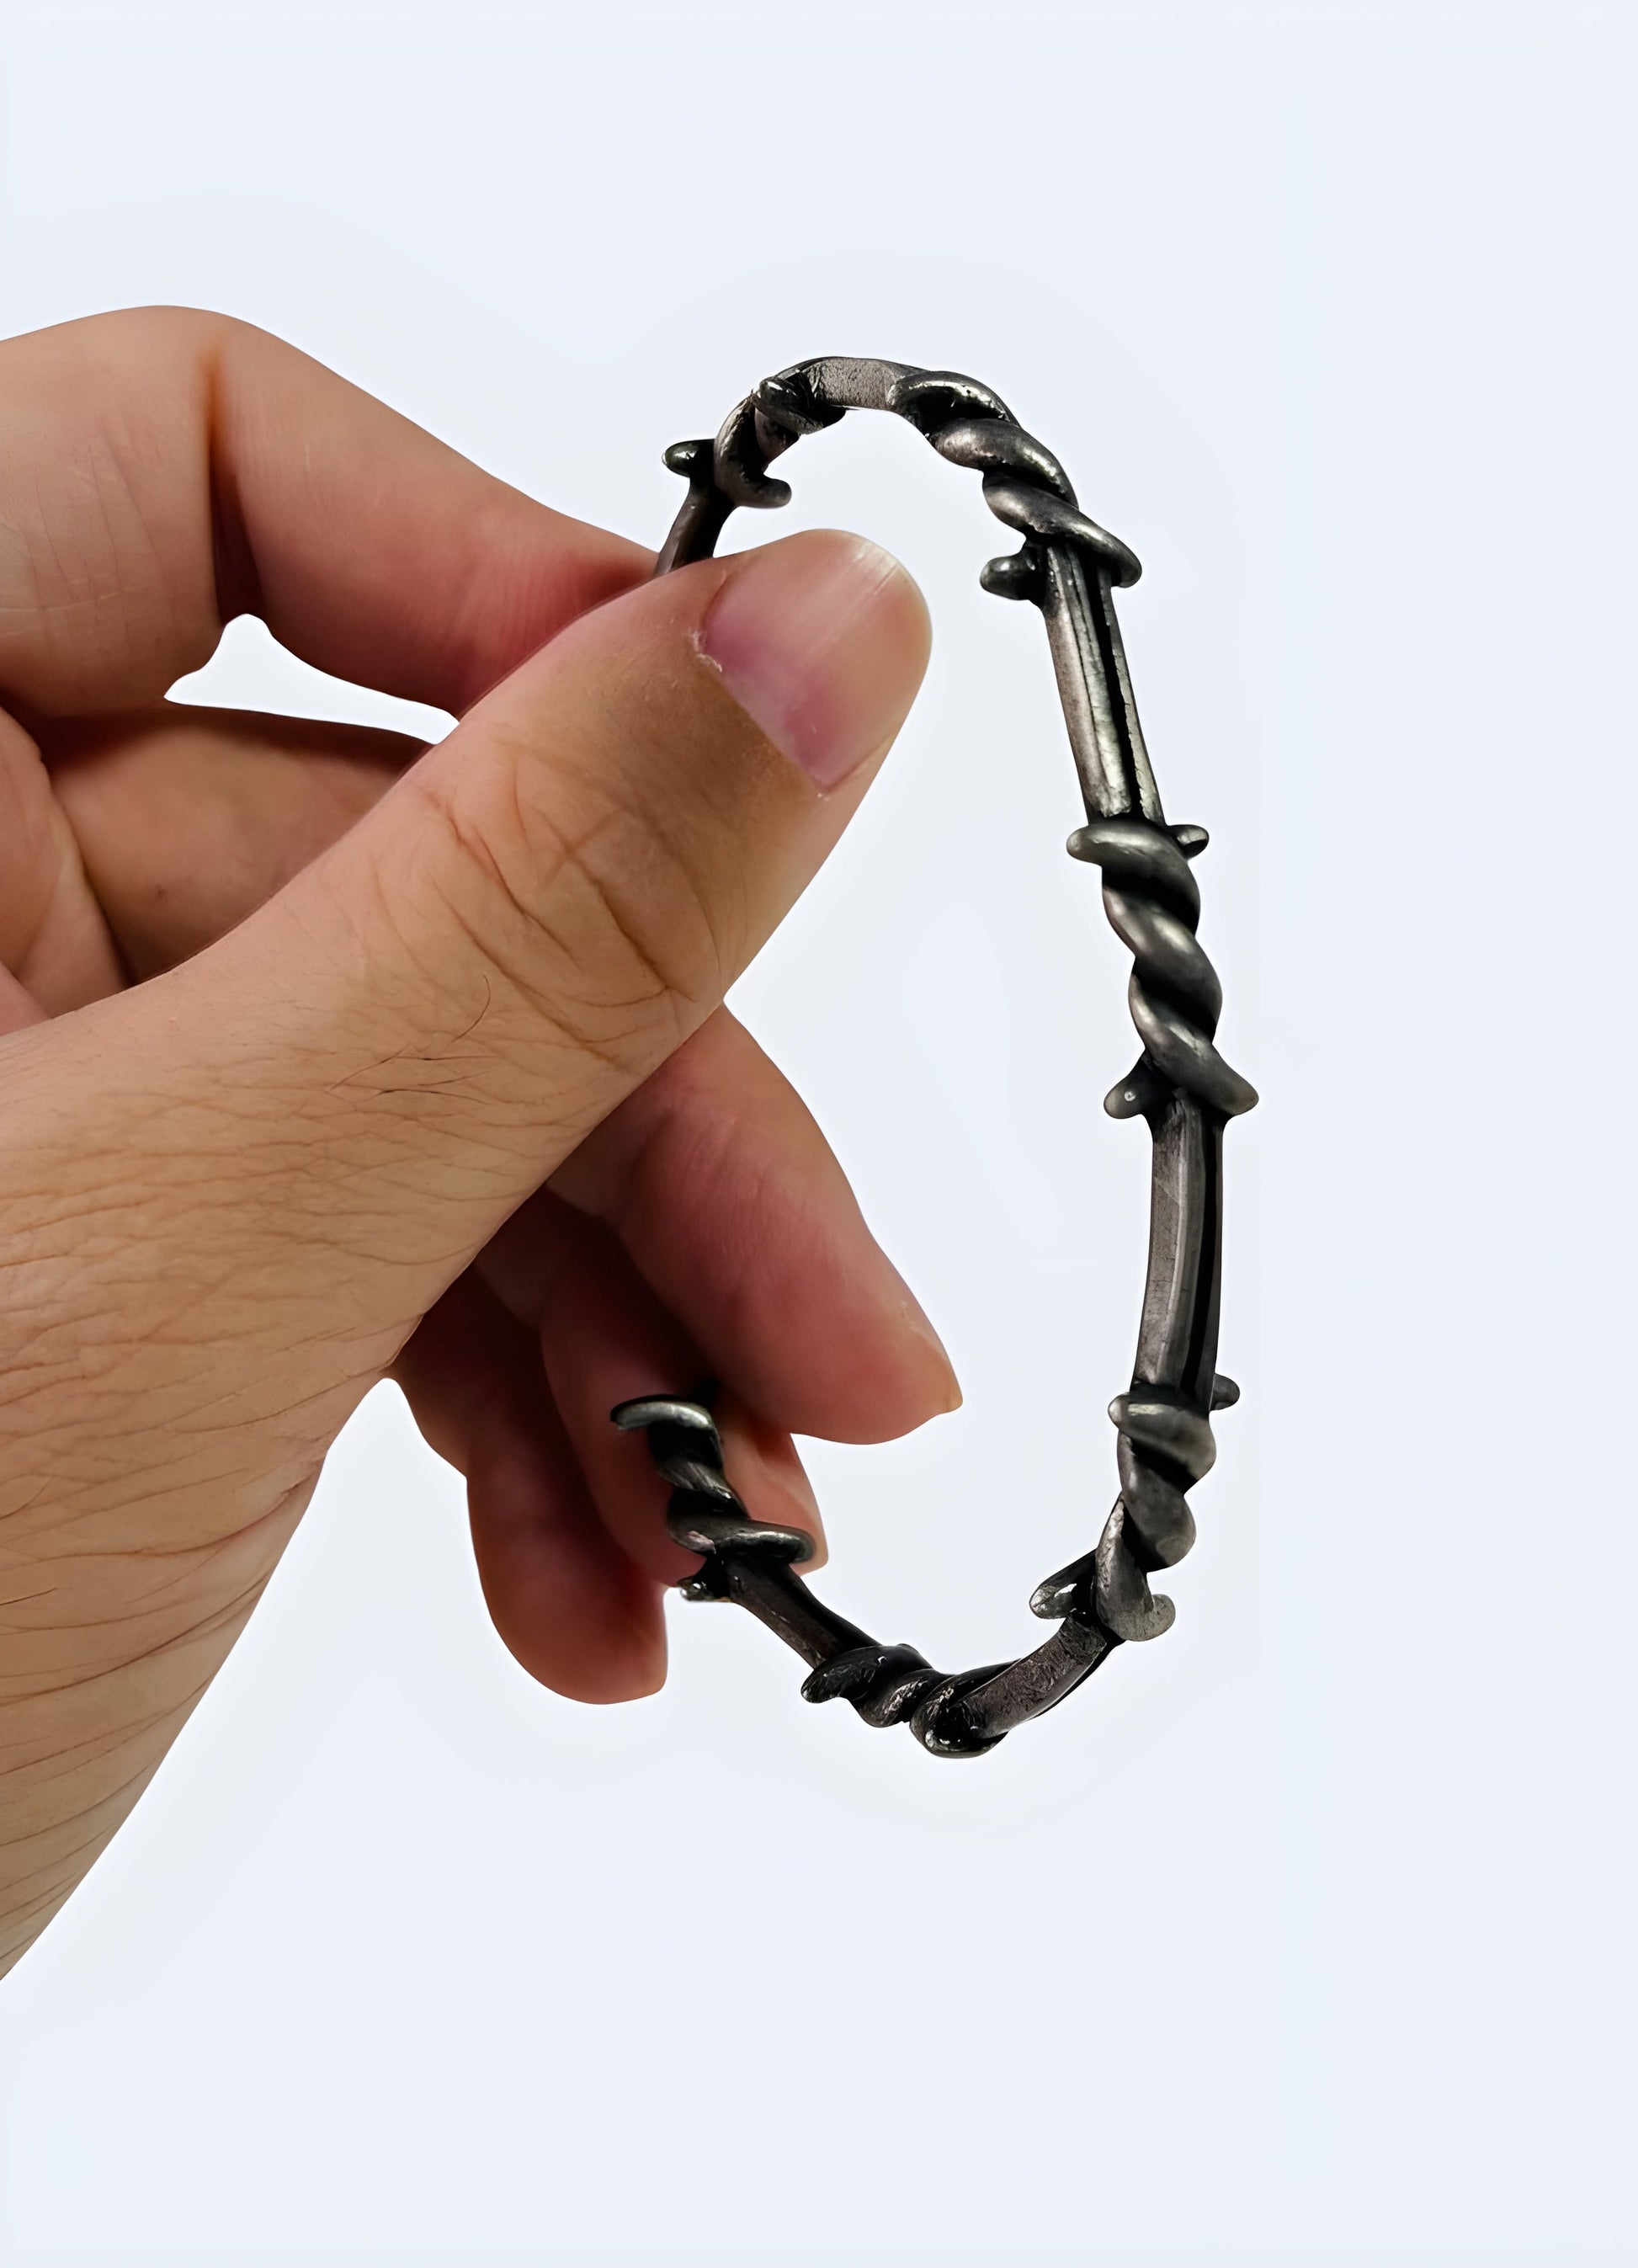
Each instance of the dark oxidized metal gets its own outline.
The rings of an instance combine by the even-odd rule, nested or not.
[[[1030,1604],[1059,1626],[1045,1644],[1017,1660],[946,1676],[907,1645],[882,1646],[818,1601],[796,1570],[812,1550],[803,1533],[753,1520],[724,1475],[721,1440],[705,1399],[643,1398],[612,1413],[619,1426],[644,1430],[653,1462],[670,1485],[669,1532],[703,1564],[681,1587],[689,1597],[734,1600],[766,1623],[811,1666],[803,1694],[812,1702],[843,1697],[872,1726],[904,1722],[933,1754],[976,1756],[1073,1690],[1122,1642],[1150,1639],[1172,1625],[1173,1603],[1150,1592],[1150,1575],[1181,1559],[1195,1535],[1186,1491],[1215,1462],[1209,1413],[1237,1400],[1238,1388],[1217,1372],[1223,1127],[1257,1099],[1214,1046],[1222,988],[1195,936],[1201,902],[1189,862],[1207,846],[1204,829],[1165,821],[1140,725],[1111,594],[1137,580],[1140,563],[1125,545],[1082,513],[1064,470],[989,389],[966,377],[878,361],[823,357],[779,372],[734,409],[716,439],[679,443],[665,458],[690,487],[659,561],[659,572],[709,557],[732,509],[783,505],[791,492],[767,467],[803,435],[838,423],[848,409],[876,409],[905,416],[949,461],[979,471],[991,512],[1025,539],[1017,553],[991,561],[981,578],[987,591],[1037,604],[1044,616],[1089,821],[1069,838],[1069,853],[1101,868],[1105,914],[1135,959],[1128,998],[1143,1052],[1105,1101],[1114,1117],[1144,1116],[1154,1141],[1147,1283],[1131,1388],[1113,1401],[1120,1493],[1096,1548],[1043,1582]]]

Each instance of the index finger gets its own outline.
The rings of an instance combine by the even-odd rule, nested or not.
[[[535,503],[298,350],[253,327],[217,314],[160,307],[101,315],[0,342],[0,395],[7,440],[0,459],[0,694],[38,718],[103,713],[151,703],[209,657],[228,619],[253,612],[289,650],[323,671],[458,713],[576,615],[643,578],[652,561],[638,546]]]

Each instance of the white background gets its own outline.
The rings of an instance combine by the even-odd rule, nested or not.
[[[148,299],[217,306],[281,331],[536,494],[657,541],[679,495],[657,460],[773,367],[828,350],[968,368],[1005,394],[1149,567],[1122,612],[1169,813],[1210,826],[1204,936],[1226,980],[1225,1049],[1266,1099],[1232,1133],[1224,1366],[1244,1382],[1174,1594],[1178,1628],[982,1764],[958,1769],[797,1697],[799,1666],[746,1617],[681,1609],[664,1695],[597,1713],[532,1688],[486,1625],[455,1484],[383,1392],[353,1425],[254,1624],[113,1851],[0,1995],[0,2260],[35,2264],[763,2264],[1613,2262],[1634,2257],[1630,1409],[1633,1118],[1631,54],[1627,19],[1574,11],[860,9],[118,8],[11,5],[4,38],[3,318],[10,330]],[[1140,1277],[1146,1138],[1098,1108],[1134,1046],[1094,877],[1059,848],[1079,813],[1038,623],[976,590],[997,534],[976,491],[901,428],[858,419],[798,453],[792,524],[856,524],[897,548],[928,589],[939,640],[927,694],[867,812],[738,996],[742,1012],[806,1091],[959,1361],[967,1409],[898,1447],[815,1454],[839,1604],[955,1665],[1028,1643],[1027,1592],[1102,1522]],[[213,697],[388,719],[400,705],[328,687],[241,625],[201,683]]]

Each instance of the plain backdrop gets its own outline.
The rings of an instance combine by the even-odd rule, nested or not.
[[[490,1633],[469,1561],[459,1491],[384,1388],[352,1425],[256,1620],[117,1844],[0,1994],[0,2261],[55,2264],[512,2264],[1606,2263],[1634,2258],[1632,1412],[1634,351],[1630,18],[1566,8],[552,9],[10,5],[4,7],[2,308],[7,330],[148,300],[222,307],[284,334],[534,494],[657,541],[679,494],[659,460],[773,368],[823,351],[966,368],[999,387],[1148,567],[1121,611],[1169,815],[1208,825],[1204,937],[1226,983],[1225,1049],[1265,1099],[1230,1134],[1224,1366],[1242,1381],[1163,1644],[1124,1650],[1071,1706],[962,1768],[798,1698],[799,1664],[745,1616],[678,1605],[671,1684],[651,1702],[599,1713],[533,1688]],[[890,422],[856,419],[798,452],[787,525],[852,524],[896,548],[929,592],[937,644],[925,697],[849,839],[737,994],[738,1010],[806,1093],[959,1362],[968,1404],[919,1440],[812,1455],[834,1545],[824,1591],[866,1624],[959,1666],[1030,1643],[1029,1589],[1097,1535],[1113,1486],[1105,1403],[1128,1370],[1142,1263],[1147,1140],[1098,1108],[1131,1054],[1123,957],[1062,838],[1081,817],[1038,622],[976,588],[998,534],[975,488]],[[322,680],[239,624],[187,695],[366,719],[439,718]]]

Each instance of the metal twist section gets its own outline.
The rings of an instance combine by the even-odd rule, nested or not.
[[[1025,540],[982,571],[987,591],[1036,604],[1045,621],[1089,822],[1069,838],[1070,854],[1101,868],[1105,912],[1134,958],[1128,1005],[1143,1048],[1132,1071],[1105,1099],[1111,1116],[1145,1117],[1154,1143],[1148,1271],[1132,1384],[1112,1403],[1120,1492],[1097,1547],[1039,1586],[1030,1606],[1058,1626],[1047,1641],[1014,1661],[945,1675],[907,1645],[881,1645],[820,1602],[796,1571],[812,1548],[804,1533],[753,1520],[724,1474],[722,1444],[706,1398],[647,1397],[621,1404],[613,1422],[644,1432],[656,1466],[670,1485],[669,1533],[703,1561],[684,1594],[745,1605],[811,1665],[803,1694],[812,1702],[844,1697],[872,1726],[904,1722],[933,1754],[978,1755],[1072,1691],[1119,1644],[1157,1637],[1175,1619],[1172,1601],[1151,1592],[1150,1576],[1184,1557],[1196,1532],[1186,1494],[1216,1460],[1209,1413],[1238,1399],[1236,1387],[1217,1373],[1223,1127],[1258,1098],[1215,1047],[1222,987],[1196,936],[1201,901],[1190,863],[1207,845],[1203,828],[1166,822],[1143,740],[1112,598],[1142,571],[1131,550],[1082,512],[1064,469],[988,388],[961,375],[881,362],[825,357],[779,372],[733,410],[716,439],[679,443],[665,458],[689,490],[659,560],[658,572],[709,557],[733,508],[783,505],[791,492],[767,468],[796,440],[863,408],[903,416],[949,461],[979,471],[991,512]]]

